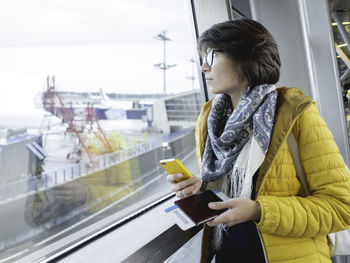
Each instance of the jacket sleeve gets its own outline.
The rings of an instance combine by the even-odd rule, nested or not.
[[[344,161],[334,140],[332,134],[319,114],[316,104],[314,102],[300,117],[297,121],[293,129],[294,134],[299,145],[299,152],[301,161],[306,174],[308,184],[312,194],[306,197],[294,196],[281,197],[275,196],[260,196],[257,200],[260,204],[262,212],[260,221],[257,225],[262,232],[276,235],[294,237],[310,237],[318,235],[323,235],[345,229],[350,227],[350,175],[345,166]]]

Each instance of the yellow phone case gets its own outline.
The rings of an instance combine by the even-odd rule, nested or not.
[[[176,181],[178,182],[189,178],[193,176],[181,162],[177,159],[163,159],[165,160],[160,160],[159,163],[164,169],[165,170],[170,174],[182,173],[183,175],[183,177]]]

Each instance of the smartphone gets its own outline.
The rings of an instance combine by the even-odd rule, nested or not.
[[[183,174],[183,177],[175,181],[177,182],[190,178],[193,176],[181,162],[177,159],[173,159],[175,158],[171,159],[168,159],[160,160],[159,163],[168,174],[172,174],[181,173]]]

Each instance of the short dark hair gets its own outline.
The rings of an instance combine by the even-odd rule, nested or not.
[[[239,65],[241,71],[245,76],[249,85],[270,84],[274,84],[279,81],[280,73],[280,68],[281,64],[277,45],[273,37],[265,27],[259,23],[253,20],[245,18],[234,20],[216,24],[202,33],[198,41],[197,49],[201,55],[205,54],[209,48],[213,48],[222,50],[227,53],[234,63]]]

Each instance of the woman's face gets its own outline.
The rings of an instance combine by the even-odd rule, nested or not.
[[[243,76],[239,73],[239,69],[235,67],[232,61],[224,52],[220,51],[215,51],[215,49],[209,49],[207,55],[207,61],[204,57],[203,61],[203,65],[201,67],[202,72],[205,73],[205,76],[207,84],[210,88],[213,94],[221,94],[219,93],[232,94],[239,93],[247,88],[247,82]],[[212,64],[210,67],[206,61]]]

